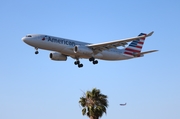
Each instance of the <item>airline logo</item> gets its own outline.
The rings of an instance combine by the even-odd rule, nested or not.
[[[75,42],[61,38],[57,38],[45,36],[45,37],[42,38],[42,41],[48,40],[46,41],[56,43],[72,46],[75,46],[76,45]]]
[[[45,38],[45,37],[43,37],[42,39],[44,42]]]
[[[137,56],[139,55],[135,55],[140,53],[144,43],[145,39],[146,38],[140,38],[142,39],[138,39],[131,42],[127,48],[125,48],[124,54],[130,56],[134,56],[132,57]],[[145,35],[147,34],[142,33],[137,36],[140,36]]]

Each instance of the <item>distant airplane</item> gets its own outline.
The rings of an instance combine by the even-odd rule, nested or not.
[[[126,106],[127,103],[123,104],[120,104],[120,106]]]
[[[83,58],[87,59],[94,64],[98,64],[98,60],[94,60],[96,59],[107,60],[111,61],[120,60],[125,60],[139,57],[143,57],[144,55],[150,53],[158,51],[156,50],[152,50],[144,52],[141,52],[145,39],[145,38],[150,36],[154,33],[152,32],[148,33],[150,34],[141,33],[136,37],[129,38],[125,39],[112,41],[108,42],[99,43],[95,44],[82,42],[68,39],[51,36],[47,35],[33,34],[26,35],[26,36],[22,38],[23,41],[36,49],[35,54],[38,54],[38,49],[42,49],[46,50],[55,51],[49,55],[52,60],[59,61],[66,61],[68,56],[76,60],[74,63],[76,65],[80,68],[84,66],[83,65],[80,61],[79,59]],[[118,49],[119,45],[125,47],[122,49]],[[132,42],[126,47],[124,46],[128,44],[128,42]]]

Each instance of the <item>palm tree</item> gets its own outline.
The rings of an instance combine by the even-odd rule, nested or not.
[[[98,118],[102,117],[103,113],[106,113],[106,109],[108,106],[107,96],[103,94],[102,95],[99,89],[93,88],[92,91],[88,91],[81,97],[80,98],[79,102],[83,108],[82,111],[82,115],[86,115],[91,119],[100,119]]]

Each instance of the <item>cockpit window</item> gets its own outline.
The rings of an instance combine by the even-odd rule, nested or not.
[[[26,37],[33,37],[30,35],[26,35]]]

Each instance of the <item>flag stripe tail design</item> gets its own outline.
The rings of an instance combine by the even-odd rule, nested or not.
[[[128,47],[125,48],[124,53],[125,55],[133,57],[140,55],[141,50],[143,46],[145,39],[145,37],[144,38],[140,38],[135,40],[130,43]],[[146,34],[145,33],[141,33],[137,36],[140,36],[145,35],[146,37]]]

